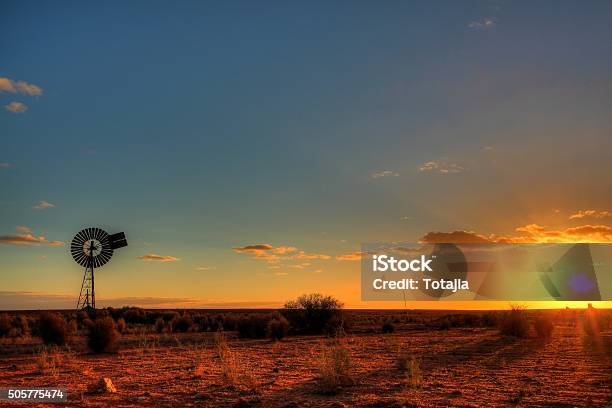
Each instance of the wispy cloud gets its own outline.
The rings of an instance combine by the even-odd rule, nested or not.
[[[213,266],[200,266],[195,268],[196,271],[205,271],[214,270],[217,268]]]
[[[592,210],[579,210],[577,213],[570,215],[569,219],[571,220],[576,219],[580,219],[589,217],[594,218],[603,218],[612,216],[612,212],[610,211],[605,210],[601,211],[590,209]]]
[[[39,86],[19,80],[16,81],[5,77],[0,77],[0,92],[6,92],[16,94],[22,94],[32,96],[39,96],[43,94],[43,90]]]
[[[28,107],[25,103],[13,101],[6,105],[5,104],[5,109],[10,112],[13,113],[23,113],[27,111]]]
[[[469,29],[476,30],[488,30],[494,28],[497,24],[497,19],[494,17],[484,17],[484,18],[477,20],[470,21],[467,25]]]
[[[387,177],[398,177],[400,173],[390,170],[383,170],[381,171],[377,171],[372,173],[370,176],[373,179],[377,179]]]
[[[341,261],[358,261],[362,259],[362,257],[364,257],[368,255],[368,253],[359,251],[355,251],[357,252],[354,252],[343,254],[336,256],[336,260]]]
[[[153,253],[149,253],[142,256],[137,257],[138,259],[149,262],[169,262],[180,261],[180,258],[169,256],[160,255]]]
[[[612,242],[612,227],[605,225],[584,225],[576,227],[561,229],[550,229],[537,224],[530,224],[525,226],[514,228],[518,234],[511,235],[481,234],[471,231],[433,232],[427,233],[420,241],[426,243],[538,243],[576,243],[580,242],[601,243],[607,243]]]
[[[16,229],[19,232],[30,232],[33,230],[29,227],[25,226],[17,226]]]
[[[55,205],[43,200],[41,200],[38,204],[33,207],[36,209],[47,209],[54,208],[55,206]]]
[[[12,245],[21,246],[35,246],[39,245],[56,246],[61,246],[65,243],[61,241],[51,241],[47,240],[44,236],[36,236],[30,233],[22,233],[20,234],[12,234],[4,235],[0,236],[0,244]]]
[[[329,255],[313,253],[309,253],[292,246],[273,246],[269,244],[255,244],[232,248],[234,252],[244,254],[250,254],[254,259],[265,260],[269,262],[278,262],[284,260],[326,260],[332,258]]]
[[[10,163],[6,162],[0,162],[0,169],[5,168],[5,169],[8,168],[12,167],[12,165]]]
[[[466,169],[458,164],[452,163],[448,163],[437,161],[428,161],[419,167],[419,172],[425,172],[441,174],[453,174],[462,173]]]

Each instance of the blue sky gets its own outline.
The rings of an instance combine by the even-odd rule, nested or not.
[[[43,92],[38,96],[6,89],[0,93],[0,126],[0,237],[26,233],[15,228],[26,225],[36,237],[68,242],[82,226],[101,226],[110,232],[125,231],[130,244],[104,268],[99,289],[102,297],[182,297],[204,302],[278,302],[309,289],[342,294],[350,304],[358,304],[358,262],[343,262],[337,258],[359,250],[361,242],[397,240],[414,241],[431,231],[465,230],[486,234],[511,234],[519,227],[534,223],[559,231],[579,225],[568,217],[580,210],[608,211],[611,206],[610,166],[612,89],[612,4],[608,2],[256,2],[55,2],[4,1],[0,15],[0,77],[37,85]],[[82,273],[62,246],[0,244],[0,291],[70,294],[78,290]],[[330,256],[309,262],[294,258],[271,270],[270,263],[233,249],[260,243]],[[145,262],[139,258],[149,253],[181,259],[173,262]],[[11,112],[10,102],[26,104],[26,112]],[[53,204],[54,208],[33,209],[41,200]],[[587,224],[609,225],[604,215]]]

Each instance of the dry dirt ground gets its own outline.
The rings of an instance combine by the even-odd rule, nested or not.
[[[69,406],[241,406],[286,407],[362,406],[375,407],[428,406],[612,406],[612,332],[606,330],[596,342],[587,342],[574,326],[556,326],[552,339],[546,341],[534,339],[517,339],[501,337],[495,329],[457,328],[444,331],[430,331],[351,335],[339,341],[350,353],[352,385],[345,386],[334,395],[322,394],[317,380],[325,351],[332,347],[333,340],[320,337],[291,337],[280,342],[229,339],[224,362],[220,359],[213,335],[204,333],[164,336],[144,335],[122,340],[122,349],[119,353],[98,355],[67,350],[0,356],[0,387],[54,386],[69,389]],[[104,377],[111,378],[117,389],[116,393],[94,394],[87,392],[87,387]],[[409,368],[401,371],[397,366],[402,355],[408,356]]]

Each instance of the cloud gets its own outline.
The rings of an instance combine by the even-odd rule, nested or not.
[[[16,229],[19,232],[30,232],[33,230],[29,227],[23,226],[17,226]]]
[[[256,244],[238,247],[233,248],[234,252],[244,254],[250,254],[254,259],[265,260],[269,262],[278,262],[284,260],[323,260],[330,259],[331,256],[323,254],[309,253],[292,246],[278,246],[276,247],[269,244]]]
[[[286,272],[275,272],[274,275],[277,276],[285,276],[290,275]]]
[[[451,163],[447,163],[436,161],[428,161],[419,167],[419,172],[427,172],[441,174],[454,174],[461,173],[466,170],[461,166],[457,164]]]
[[[493,241],[486,237],[475,233],[470,231],[463,231],[458,230],[450,232],[429,232],[419,240],[422,242],[425,243],[492,243]]]
[[[61,246],[65,243],[61,241],[49,241],[43,236],[36,236],[30,233],[25,233],[21,234],[6,235],[0,236],[0,244],[23,246],[43,245],[54,246]]]
[[[54,208],[55,206],[55,205],[43,200],[41,200],[38,204],[33,207],[36,209],[45,209]]]
[[[169,262],[180,261],[180,258],[178,258],[171,256],[164,256],[152,253],[149,253],[142,256],[137,257],[138,259],[149,262],[149,261],[158,262]]]
[[[497,22],[497,19],[493,17],[486,17],[482,19],[470,21],[467,26],[471,29],[476,30],[487,30],[491,29],[496,26]]]
[[[13,166],[10,163],[6,162],[0,162],[0,169],[3,168],[9,168]]]
[[[205,271],[214,270],[217,268],[213,266],[198,266],[200,267],[196,267],[195,270],[200,271]]]
[[[369,254],[360,251],[356,251],[356,252],[338,255],[334,258],[339,261],[357,261],[361,260],[361,258]]]
[[[32,96],[39,96],[43,94],[43,90],[39,86],[22,81],[21,80],[15,81],[5,77],[0,77],[0,92],[7,92],[16,94],[18,93],[27,95]]]
[[[398,177],[399,173],[389,170],[381,170],[383,171],[378,171],[373,173],[370,175],[372,179],[376,179],[386,177]]]
[[[515,228],[516,235],[499,235],[493,234],[487,235],[479,234],[469,231],[454,231],[449,233],[441,232],[428,232],[420,241],[426,243],[477,243],[481,244],[492,243],[520,244],[523,243],[577,243],[581,242],[596,243],[608,243],[612,242],[612,227],[605,225],[584,225],[576,227],[561,229],[549,229],[543,226],[536,224],[531,224],[524,226]]]
[[[5,109],[10,112],[13,113],[23,113],[27,111],[29,107],[25,104],[21,102],[17,102],[13,101],[6,105],[5,104]]]
[[[606,210],[602,211],[592,210],[579,210],[577,213],[570,215],[569,220],[578,219],[589,217],[596,218],[603,218],[612,216],[612,212]]]

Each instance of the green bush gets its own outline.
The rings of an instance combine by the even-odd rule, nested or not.
[[[42,339],[45,344],[64,345],[66,342],[68,334],[68,327],[62,315],[54,312],[46,312],[41,315],[39,322],[39,333]]]
[[[117,343],[119,337],[114,320],[109,316],[95,320],[88,334],[88,345],[91,350],[98,353],[115,351]]]

